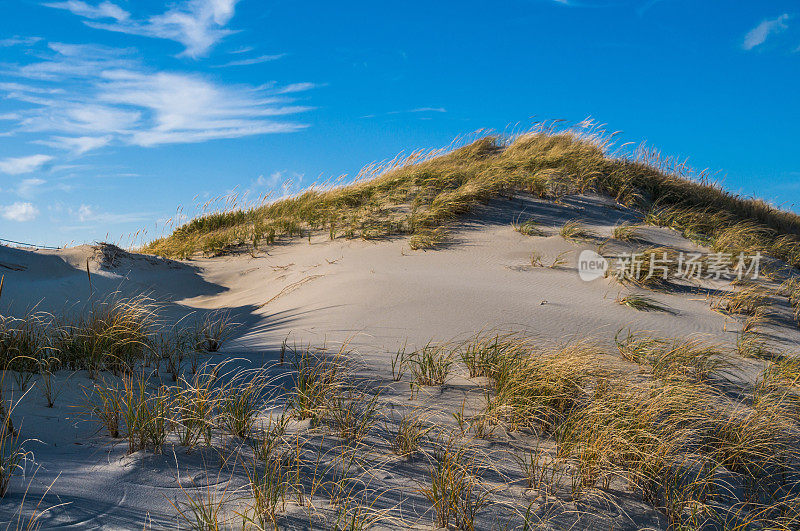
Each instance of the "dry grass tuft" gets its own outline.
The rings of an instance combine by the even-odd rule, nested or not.
[[[613,238],[620,241],[629,242],[638,241],[640,237],[637,231],[637,225],[629,223],[623,223],[614,227],[612,234]]]

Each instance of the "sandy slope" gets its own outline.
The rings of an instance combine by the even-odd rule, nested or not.
[[[581,248],[596,248],[598,242],[571,243],[558,236],[556,227],[576,217],[606,238],[618,222],[636,220],[634,215],[599,197],[571,197],[559,204],[521,197],[493,202],[463,224],[451,245],[436,251],[410,251],[406,239],[375,242],[328,239],[324,236],[273,247],[254,258],[247,254],[181,262],[127,254],[108,257],[89,245],[62,251],[32,251],[0,247],[0,273],[6,276],[0,307],[5,314],[21,316],[31,307],[52,313],[82,308],[91,289],[95,299],[118,289],[127,294],[146,292],[164,303],[170,317],[228,307],[242,325],[240,334],[224,348],[225,354],[261,362],[274,358],[282,341],[316,345],[336,345],[349,340],[374,372],[387,379],[391,354],[407,342],[409,350],[429,342],[465,338],[483,329],[516,330],[551,342],[591,336],[607,343],[621,327],[655,331],[668,336],[706,335],[716,341],[733,342],[738,323],[710,310],[708,302],[690,291],[654,295],[675,313],[639,312],[613,302],[622,287],[604,278],[585,283],[578,276],[574,263]],[[14,414],[22,419],[24,437],[40,440],[29,445],[40,468],[33,479],[16,480],[2,505],[3,515],[20,504],[21,490],[31,480],[29,498],[37,500],[48,484],[55,481],[47,501],[67,504],[51,513],[47,526],[141,528],[146,514],[155,528],[175,526],[174,510],[168,502],[181,496],[176,479],[176,458],[180,463],[182,478],[201,478],[205,463],[204,454],[168,450],[161,457],[139,453],[128,456],[123,446],[98,433],[96,425],[82,419],[77,405],[89,380],[82,375],[63,376],[63,393],[55,409],[44,408],[41,394],[34,386]],[[693,250],[695,246],[668,229],[646,228],[642,232],[651,243]],[[535,216],[549,232],[545,237],[529,237],[513,231],[509,223],[522,214]],[[455,386],[434,397],[445,415],[467,396]],[[556,269],[531,267],[530,256],[536,248],[547,263],[565,251],[568,263]],[[793,329],[776,327],[772,330],[775,340],[790,344],[799,338]],[[643,513],[637,525],[658,525],[658,519],[630,502],[629,513]],[[629,527],[627,516],[619,515],[619,527]],[[13,382],[5,381],[8,394]]]

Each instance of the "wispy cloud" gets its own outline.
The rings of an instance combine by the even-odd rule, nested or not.
[[[299,83],[283,86],[272,84],[259,87],[244,85],[224,85],[197,74],[151,71],[134,59],[133,51],[112,49],[99,46],[50,43],[50,55],[39,61],[11,69],[9,74],[20,79],[0,85],[0,93],[30,105],[5,118],[18,122],[14,132],[51,134],[37,143],[81,154],[114,143],[148,146],[171,143],[198,142],[221,138],[233,138],[261,134],[297,131],[306,125],[275,119],[309,110],[307,106],[295,105],[288,95],[316,87],[310,83]]]
[[[768,19],[763,21],[747,33],[742,44],[742,48],[746,50],[750,50],[764,43],[771,35],[779,33],[787,29],[788,25],[787,23],[790,18],[790,14],[783,14],[774,19]]]
[[[403,111],[392,111],[386,114],[392,114],[415,113],[447,113],[446,109],[441,107],[421,107]]]
[[[87,136],[75,137],[53,136],[48,140],[41,140],[36,142],[39,144],[70,151],[76,155],[81,155],[93,150],[101,148],[109,144],[112,140],[112,136],[107,135],[103,136]]]
[[[67,10],[79,16],[90,19],[103,19],[110,18],[122,22],[130,19],[130,14],[120,7],[108,1],[104,1],[95,6],[79,0],[68,0],[48,3],[43,4],[48,7]]]
[[[109,212],[103,211],[94,206],[85,204],[81,204],[77,210],[70,209],[68,213],[80,223],[110,225],[128,223],[140,223],[152,219],[154,213],[150,212],[135,212],[131,213]]]
[[[129,13],[117,5],[107,1],[94,5],[78,0],[70,0],[45,4],[50,7],[65,9],[85,19],[85,24],[93,28],[180,42],[185,47],[183,55],[195,58],[205,55],[218,42],[233,31],[225,28],[234,15],[237,0],[187,0],[160,14],[151,16],[144,20],[134,20]],[[105,19],[114,21],[101,22]]]
[[[25,222],[34,220],[39,213],[39,210],[32,204],[28,202],[16,202],[12,204],[4,206],[0,206],[0,216],[8,220],[18,222]]]
[[[10,47],[23,45],[24,46],[32,46],[43,39],[40,37],[30,36],[26,37],[17,36],[13,37],[0,40],[0,47]]]
[[[18,186],[16,191],[19,196],[25,198],[30,198],[34,196],[39,188],[47,182],[43,179],[37,178],[31,178],[29,179],[24,179]]]
[[[30,173],[39,169],[54,159],[52,156],[38,154],[29,156],[7,158],[0,161],[0,172],[12,175]]]
[[[420,107],[411,109],[390,111],[382,113],[371,114],[360,117],[363,118],[375,118],[379,116],[386,116],[408,114],[421,114],[428,115],[438,113],[447,113],[446,109],[442,107]]]
[[[240,66],[245,66],[259,64],[274,61],[285,57],[285,54],[276,54],[272,55],[263,55],[256,57],[245,59],[231,61],[227,63],[214,66],[218,68]]]

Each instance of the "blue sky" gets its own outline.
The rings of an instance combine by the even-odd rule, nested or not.
[[[127,245],[133,232],[147,228],[146,238],[159,234],[179,204],[191,213],[193,205],[232,190],[281,194],[334,176],[355,174],[362,165],[414,149],[447,145],[454,137],[485,128],[501,131],[527,128],[537,119],[581,120],[590,116],[620,134],[621,141],[646,142],[697,167],[719,170],[727,188],[748,195],[755,194],[792,209],[800,201],[800,96],[800,6],[796,1],[554,0],[351,2],[246,0],[103,0],[0,0],[0,238],[55,245],[110,239]]]

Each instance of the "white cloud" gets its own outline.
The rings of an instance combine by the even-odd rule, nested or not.
[[[316,88],[317,84],[307,82],[298,83],[290,84],[278,89],[277,92],[280,94],[286,94],[293,93],[310,90]]]
[[[85,23],[91,27],[105,30],[175,41],[181,43],[185,48],[183,54],[194,58],[205,55],[217,42],[233,32],[224,28],[233,17],[237,0],[187,0],[161,14],[151,16],[144,20],[131,20],[129,13],[116,5],[106,1],[96,6],[77,0],[44,4],[50,7],[65,9],[86,19]],[[98,22],[103,19],[114,19],[114,22]]]
[[[788,28],[787,22],[790,18],[790,14],[783,14],[774,19],[768,19],[763,21],[747,33],[742,44],[742,48],[746,50],[750,50],[764,43],[770,35],[779,33]]]
[[[13,175],[28,173],[38,170],[44,165],[53,160],[53,157],[41,154],[22,157],[7,158],[0,161],[0,172]]]
[[[31,46],[42,40],[41,37],[33,37],[35,36],[25,37],[17,36],[0,40],[0,47],[10,47],[22,45],[25,46]]]
[[[77,215],[80,222],[85,222],[94,218],[95,214],[92,208],[88,205],[83,204],[79,207]]]
[[[277,54],[273,55],[264,55],[252,58],[232,61],[221,65],[215,66],[219,68],[225,67],[242,66],[254,65],[277,60],[285,57],[285,54]]]
[[[94,136],[68,137],[60,136],[54,136],[47,140],[38,141],[39,144],[70,151],[77,155],[80,155],[85,153],[108,145],[113,139],[110,135],[96,137]]]
[[[49,47],[54,54],[46,59],[19,67],[14,73],[25,81],[0,83],[0,93],[30,104],[7,119],[17,121],[16,132],[51,133],[52,137],[39,139],[38,143],[80,154],[115,142],[144,146],[172,143],[200,142],[220,138],[236,138],[251,135],[297,131],[306,125],[274,120],[278,117],[308,111],[309,107],[294,105],[289,95],[316,86],[310,83],[296,83],[282,87],[272,84],[259,87],[220,84],[200,75],[169,72],[152,72],[131,58],[131,52],[98,46],[51,43]]]
[[[144,212],[122,213],[113,213],[101,211],[91,205],[81,204],[77,211],[69,208],[69,213],[81,223],[107,224],[137,223],[147,221],[152,219],[153,213]]]
[[[39,187],[46,183],[46,181],[42,179],[36,178],[29,179],[25,179],[21,182],[17,188],[17,194],[22,197],[29,198],[33,196],[36,192]]]
[[[36,112],[30,113],[19,122],[22,130],[26,132],[57,132],[73,134],[92,134],[115,133],[123,134],[137,126],[141,118],[141,113],[137,111],[119,109],[112,106],[107,106],[88,103],[72,102],[67,102],[62,106],[55,101]]]
[[[94,19],[112,18],[121,22],[126,20],[130,17],[129,13],[120,7],[108,1],[104,1],[96,6],[91,5],[79,0],[69,0],[57,2],[47,3],[44,6],[71,11],[72,13],[85,18]]]
[[[143,146],[180,142],[196,142],[219,138],[230,138],[258,134],[295,131],[301,127],[296,124],[276,123],[263,118],[302,112],[308,107],[283,105],[281,100],[247,88],[233,89],[217,85],[197,76],[183,74],[163,73],[148,75],[135,72],[117,72],[112,79],[102,85],[99,99],[106,103],[121,106],[142,108],[149,116],[151,126],[147,129],[134,132],[128,140],[132,144]]]
[[[18,222],[25,222],[34,220],[39,212],[37,208],[28,202],[17,202],[6,206],[0,207],[0,215],[5,219]]]
[[[258,194],[271,200],[276,200],[284,198],[297,193],[301,190],[304,174],[295,172],[290,173],[284,170],[274,172],[267,177],[260,175],[257,179],[253,181],[246,195],[251,195]]]

